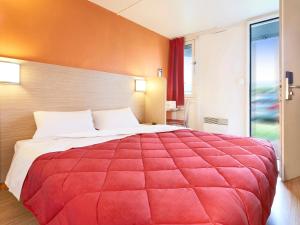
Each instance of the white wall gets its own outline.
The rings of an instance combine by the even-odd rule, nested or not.
[[[211,32],[197,35],[195,42],[195,53],[196,65],[194,79],[194,92],[190,107],[190,127],[203,130],[203,117],[207,116],[212,117],[225,118],[229,120],[228,133],[240,135],[246,135],[247,133],[247,84],[246,80],[247,76],[247,31],[247,23],[242,23],[225,29],[221,32]]]

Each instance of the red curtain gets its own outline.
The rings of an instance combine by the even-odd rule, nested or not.
[[[169,71],[168,75],[167,92],[167,100],[170,101],[176,101],[177,106],[183,106],[184,104],[184,38],[175,38],[177,39],[170,40],[169,62]]]

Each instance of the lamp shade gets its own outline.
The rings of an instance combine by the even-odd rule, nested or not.
[[[146,90],[146,81],[143,79],[136,79],[135,82],[135,91],[140,92],[145,92]]]
[[[4,62],[0,61],[0,83],[20,83],[20,65],[16,63]]]

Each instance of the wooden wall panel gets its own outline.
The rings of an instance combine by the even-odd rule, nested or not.
[[[145,121],[148,123],[166,124],[166,112],[165,105],[166,101],[167,81],[165,78],[151,77],[147,79],[147,91],[145,97]]]
[[[140,121],[144,120],[145,97],[143,93],[134,92],[134,77],[81,69],[31,62],[24,60],[21,64],[21,85],[10,85],[0,84],[0,147],[1,181],[3,181],[10,165],[14,150],[13,148],[16,141],[31,138],[36,128],[33,119],[33,112],[38,110],[57,111],[67,111],[91,109],[93,110],[118,108],[130,106]]]

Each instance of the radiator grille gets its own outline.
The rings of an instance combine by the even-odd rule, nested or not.
[[[211,124],[224,125],[228,125],[228,119],[219,118],[209,117],[204,117],[204,123]]]

